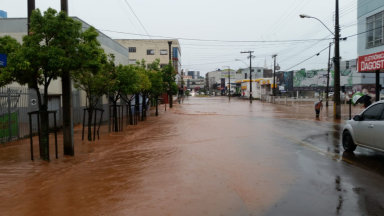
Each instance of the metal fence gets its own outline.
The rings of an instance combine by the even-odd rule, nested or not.
[[[27,136],[29,134],[28,117],[27,113],[31,111],[35,111],[29,102],[31,97],[31,93],[29,89],[23,88],[0,88],[0,143],[7,142],[12,141],[12,140]],[[32,101],[33,103],[36,101]]]
[[[38,111],[38,102],[35,90],[21,87],[0,87],[0,143],[3,143],[27,137],[30,133],[29,126],[29,119],[28,112]],[[82,124],[84,112],[83,111],[85,107],[80,105],[82,99],[79,91],[73,91],[72,96],[73,121],[75,125]],[[48,97],[48,111],[56,111],[57,122],[57,126],[62,128],[62,113],[61,94],[50,94]],[[102,122],[106,122],[110,121],[110,104],[100,104],[99,108],[104,109],[104,112]],[[34,116],[32,120],[32,131],[35,133],[38,127],[36,116]],[[134,105],[136,100],[132,100],[132,115],[135,115]],[[50,118],[50,127],[54,126],[53,118]],[[141,106],[142,100],[141,96],[139,101],[140,105],[140,108],[139,112],[141,112]],[[123,112],[121,117],[126,117],[127,112]],[[122,102],[118,104],[126,107],[125,103]]]
[[[29,119],[28,112],[38,111],[38,101],[36,92],[32,89],[20,87],[2,87],[0,90],[0,143],[8,142],[26,137],[30,134],[29,125]],[[57,112],[57,126],[62,127],[62,118],[61,95],[57,94],[48,95],[48,110]],[[74,124],[80,124],[82,116],[80,111],[81,109],[79,91],[73,91],[73,98]],[[38,125],[36,115],[32,119],[32,131],[37,132]],[[53,118],[50,118],[49,123],[50,127],[54,126]]]

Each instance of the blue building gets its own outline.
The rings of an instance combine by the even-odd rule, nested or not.
[[[7,18],[7,12],[6,11],[0,10],[0,18]]]

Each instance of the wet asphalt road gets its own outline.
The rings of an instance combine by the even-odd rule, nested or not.
[[[28,145],[24,143],[0,147],[0,215],[270,215],[384,215],[384,154],[360,148],[353,154],[345,154],[340,144],[340,131],[344,122],[333,122],[330,111],[324,110],[319,121],[315,119],[311,104],[275,105],[255,101],[251,106],[247,100],[232,99],[229,103],[226,97],[199,98],[192,97],[157,117],[151,117],[137,126],[126,128],[125,133],[107,134],[105,129],[100,141],[93,143],[76,141],[76,158],[62,157],[49,163],[40,161],[30,162],[28,156]]]

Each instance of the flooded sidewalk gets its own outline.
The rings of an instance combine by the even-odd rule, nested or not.
[[[0,215],[259,215],[266,212],[269,208],[286,194],[295,177],[290,171],[288,160],[290,156],[284,152],[279,139],[271,135],[269,120],[275,118],[299,118],[312,121],[315,115],[310,113],[311,108],[298,106],[292,107],[268,104],[256,103],[249,105],[247,101],[233,99],[230,103],[221,97],[216,98],[188,98],[180,105],[175,105],[173,109],[161,112],[157,118],[152,114],[144,121],[135,126],[126,126],[121,133],[109,133],[106,125],[101,128],[100,140],[93,142],[81,141],[81,127],[75,127],[75,157],[63,156],[62,138],[59,134],[59,159],[54,159],[53,141],[51,144],[51,163],[38,159],[30,161],[29,140],[24,140],[0,146]],[[325,113],[320,119],[330,119]],[[37,144],[34,156],[38,155]]]

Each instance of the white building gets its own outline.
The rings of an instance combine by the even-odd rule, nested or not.
[[[384,61],[384,0],[358,0],[358,7],[357,11],[358,15],[358,34],[357,48],[359,59],[358,68],[359,72],[369,72],[363,74],[364,81],[369,82],[376,85],[376,76],[374,72],[381,68],[382,72],[384,68],[383,60]],[[378,73],[379,82],[382,86],[384,83],[384,77],[382,73],[380,74]],[[366,67],[367,65],[374,66],[380,66],[378,67]],[[368,84],[367,82],[362,84]],[[368,90],[372,92],[372,90]]]

